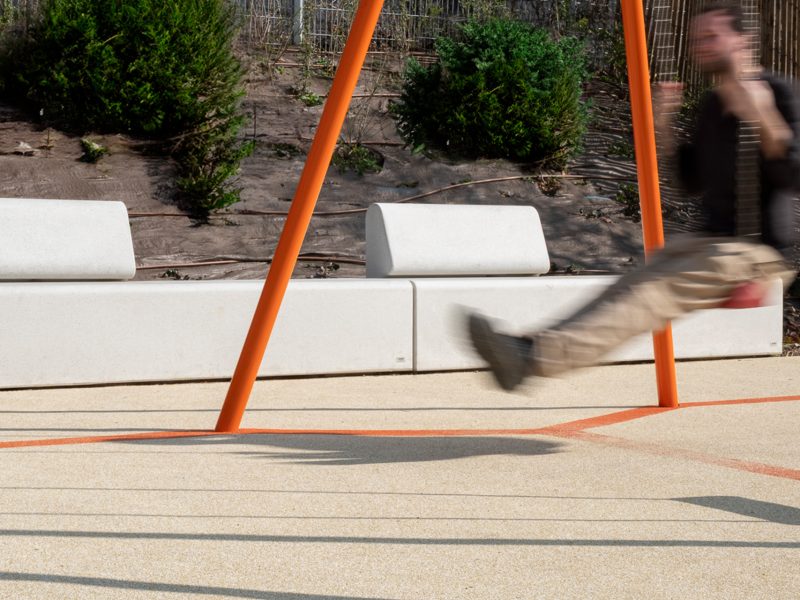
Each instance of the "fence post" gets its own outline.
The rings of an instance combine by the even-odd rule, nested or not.
[[[293,0],[292,25],[292,44],[297,45],[301,45],[303,42],[304,33],[303,26],[304,16],[303,12],[304,10],[304,0]]]

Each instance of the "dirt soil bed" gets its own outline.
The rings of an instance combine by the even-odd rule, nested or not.
[[[200,225],[183,216],[174,203],[174,167],[168,159],[146,154],[142,142],[119,135],[91,135],[92,139],[110,148],[108,155],[95,164],[81,162],[80,137],[46,129],[7,106],[0,105],[0,149],[3,168],[0,172],[0,196],[11,197],[122,200],[129,209],[140,279],[175,277],[200,279],[264,277],[284,222],[282,216],[246,214],[250,211],[288,211],[323,106],[308,107],[290,91],[297,86],[298,69],[286,67],[270,78],[262,74],[251,74],[243,107],[251,117],[244,134],[256,141],[256,152],[244,162],[238,185],[242,188],[242,201]],[[360,175],[330,167],[317,206],[317,213],[366,208],[374,202],[395,202],[457,184],[457,188],[435,193],[417,201],[436,203],[498,204],[534,205],[541,213],[552,261],[558,269],[623,270],[639,262],[641,251],[641,225],[621,216],[621,205],[589,181],[569,179],[537,183],[529,167],[500,160],[452,161],[416,155],[403,145],[388,110],[392,89],[384,89],[371,98],[355,98],[355,115],[349,119],[342,136],[349,141],[358,137],[385,160],[381,173]],[[364,267],[354,263],[365,260],[364,212],[335,216],[315,216],[301,251],[336,257],[328,262],[300,261],[294,276],[363,276]],[[331,80],[319,77],[308,82],[311,89],[323,97]],[[20,141],[34,148],[33,154],[17,154]],[[189,267],[182,265],[226,261],[246,262]],[[488,183],[462,184],[508,177],[517,179]],[[362,85],[356,95],[374,92]]]

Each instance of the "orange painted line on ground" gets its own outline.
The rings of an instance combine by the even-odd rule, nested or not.
[[[769,397],[711,401],[690,402],[682,403],[678,408],[645,407],[631,409],[590,418],[556,425],[544,428],[547,431],[578,431],[617,424],[683,408],[710,407],[717,406],[736,405],[770,403],[800,401],[800,396],[781,396],[779,397]]]
[[[535,428],[505,429],[437,429],[416,430],[412,429],[402,430],[371,430],[355,429],[351,430],[269,429],[241,429],[240,434],[272,434],[279,435],[286,434],[309,435],[313,434],[332,435],[344,435],[374,437],[447,437],[470,436],[505,435],[532,435],[549,434],[554,431],[582,431],[586,429],[611,425],[641,418],[660,413],[676,410],[672,408],[648,407],[641,407],[559,424]]]
[[[531,429],[465,429],[443,430],[349,430],[245,429],[236,434],[222,434],[212,431],[181,431],[128,434],[71,438],[61,438],[0,442],[0,449],[134,441],[158,440],[239,435],[337,435],[359,437],[458,437],[500,435],[541,435],[587,442],[670,458],[675,458],[752,473],[800,481],[800,470],[786,468],[756,462],[720,457],[695,451],[588,432],[586,428],[627,421],[672,409],[657,409],[648,407],[548,427]]]
[[[547,431],[541,429],[464,429],[442,430],[364,430],[360,429],[346,430],[304,429],[242,429],[233,434],[216,432],[212,430],[160,432],[80,437],[71,437],[25,440],[0,441],[0,449],[90,444],[98,443],[173,439],[202,437],[244,435],[330,435],[372,437],[456,437],[502,435],[534,435]]]
[[[641,407],[622,411],[550,426],[544,428],[540,431],[548,432],[553,431],[582,431],[587,429],[612,425],[642,418],[679,409],[673,408],[651,407]]]
[[[397,430],[367,430],[363,429],[341,430],[299,429],[242,429],[239,433],[246,435],[327,435],[373,437],[458,437],[504,435],[536,435],[546,432],[546,428],[528,428],[526,429],[453,429]]]
[[[152,432],[98,436],[54,438],[29,440],[0,441],[0,449],[12,448],[51,446],[88,444],[121,441],[153,440],[211,436],[216,434],[212,431],[173,431],[171,432]]]
[[[675,458],[752,473],[800,481],[800,470],[780,467],[763,463],[728,458],[711,455],[700,452],[653,443],[643,442],[622,438],[583,431],[568,430],[554,431],[549,436],[567,439],[572,439],[646,453],[652,455],[670,458]]]
[[[663,409],[655,407],[644,407],[556,425],[537,428],[503,429],[407,429],[397,430],[381,429],[377,430],[361,429],[281,429],[277,428],[263,429],[241,429],[235,434],[219,433],[211,430],[159,432],[81,437],[39,439],[0,442],[0,449],[14,448],[69,445],[111,442],[186,438],[219,435],[329,435],[375,437],[455,437],[505,435],[527,435],[548,434],[552,431],[580,431],[587,428],[613,424],[647,416],[655,413],[674,409]]]
[[[800,396],[787,396],[771,397],[755,398],[728,400],[691,402],[683,403],[680,405],[687,408],[710,406],[736,405],[747,404],[773,403],[782,402],[800,401]]]
[[[220,433],[209,430],[155,432],[83,437],[55,438],[30,440],[0,441],[0,449],[51,446],[74,445],[97,443],[148,440],[159,440],[226,435],[332,435],[374,437],[457,437],[503,435],[549,435],[559,437],[574,437],[588,429],[608,426],[671,411],[695,407],[799,401],[800,396],[771,397],[684,403],[678,408],[644,407],[624,410],[589,418],[536,428],[504,429],[417,429],[395,430],[341,429],[241,429],[236,434]]]

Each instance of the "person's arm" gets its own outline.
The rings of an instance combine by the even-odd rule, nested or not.
[[[666,156],[672,156],[675,150],[675,137],[673,129],[676,116],[683,102],[683,84],[677,83],[660,83],[654,88],[653,104],[655,132],[658,149]]]
[[[762,153],[767,160],[778,160],[787,158],[790,152],[792,143],[796,136],[790,124],[791,119],[787,119],[778,106],[778,99],[776,95],[776,90],[770,87],[770,98],[757,105],[758,114],[761,131],[761,139]]]
[[[729,78],[717,88],[726,111],[736,116],[740,121],[758,124],[761,137],[761,152],[767,160],[777,160],[785,158],[788,154],[795,135],[790,124],[779,109],[775,90],[765,81],[758,79],[745,79]]]
[[[800,115],[797,104],[797,99],[790,87],[782,82],[775,82],[771,87],[773,94],[775,111],[788,129],[788,134],[784,133],[781,140],[772,143],[781,145],[780,150],[774,145],[775,152],[771,157],[765,150],[764,174],[767,179],[775,188],[780,189],[800,188]]]
[[[661,83],[654,89],[654,111],[656,138],[659,154],[659,160],[663,161],[669,165],[670,170],[674,169],[683,187],[690,193],[696,193],[701,191],[701,183],[697,167],[696,151],[694,143],[686,143],[678,144],[674,131],[676,117],[683,103],[684,87],[682,83]]]

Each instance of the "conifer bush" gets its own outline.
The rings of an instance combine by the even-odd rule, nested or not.
[[[231,50],[238,24],[231,3],[221,0],[45,0],[39,20],[25,38],[8,46],[0,64],[0,74],[6,94],[52,123],[74,131],[118,132],[166,140],[180,168],[178,187],[184,203],[197,217],[238,200],[238,190],[231,188],[228,179],[238,171],[240,160],[252,151],[251,145],[240,141],[237,135],[244,121],[239,112],[243,69]]]
[[[416,148],[432,147],[463,157],[498,157],[527,162],[541,162],[561,167],[579,146],[586,124],[586,109],[581,97],[586,71],[582,44],[571,36],[553,40],[547,32],[517,21],[496,18],[485,23],[472,22],[465,25],[457,36],[438,38],[436,45],[437,62],[427,67],[414,60],[410,61],[406,70],[401,98],[393,107],[400,134]]]

